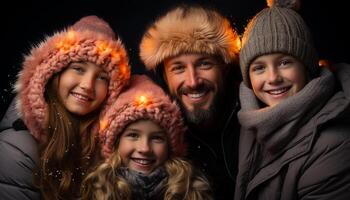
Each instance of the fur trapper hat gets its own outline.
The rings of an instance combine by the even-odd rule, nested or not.
[[[161,17],[147,30],[142,39],[140,46],[140,57],[148,70],[154,69],[167,58],[176,56],[185,53],[196,53],[214,55],[220,56],[226,64],[233,63],[238,63],[238,55],[240,48],[240,39],[238,34],[231,26],[229,20],[213,10],[207,9],[197,6],[179,6],[174,9],[170,10],[166,15]]]
[[[118,135],[122,132],[127,125],[141,119],[149,119],[160,125],[167,133],[170,142],[171,150],[171,154],[181,156],[185,154],[186,148],[184,142],[184,134],[186,130],[180,110],[176,103],[171,101],[170,99],[161,88],[144,75],[133,75],[131,78],[130,84],[120,95],[114,103],[114,104],[109,107],[105,115],[100,119],[100,133],[102,145],[102,154],[107,158],[113,153]]]
[[[300,4],[299,0],[267,0],[268,8],[266,8],[261,11],[248,23],[242,39],[242,48],[240,52],[240,64],[243,80],[246,86],[250,87],[249,72],[249,66],[254,59],[262,55],[273,53],[284,53],[293,56],[302,62],[306,67],[310,77],[313,78],[319,74],[318,60],[318,56],[313,44],[312,36],[309,29],[300,15],[295,10],[299,8]]]
[[[29,55],[25,57],[22,70],[18,73],[18,79],[15,86],[15,90],[18,94],[17,107],[26,125],[35,138],[39,140],[44,139],[45,128],[47,125],[47,104],[44,98],[45,87],[51,77],[65,68],[72,62],[80,62],[82,61],[95,63],[103,68],[108,74],[110,79],[107,100],[107,104],[113,102],[122,88],[128,82],[130,75],[130,70],[127,53],[120,39],[116,39],[113,31],[107,23],[101,19],[95,16],[88,16],[82,18],[72,26],[44,39],[39,45],[33,47]]]

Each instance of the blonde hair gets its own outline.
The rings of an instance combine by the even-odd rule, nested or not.
[[[168,180],[165,186],[164,200],[180,199],[185,200],[212,200],[212,192],[210,187],[208,181],[200,171],[195,170],[189,161],[179,157],[174,157],[167,160],[164,165],[168,176]],[[91,172],[85,179],[82,184],[81,192],[82,196],[81,200],[132,200],[132,193],[129,185],[126,180],[125,180],[117,174],[118,169],[123,165],[120,157],[118,151],[115,151],[111,157],[97,167],[95,171]]]

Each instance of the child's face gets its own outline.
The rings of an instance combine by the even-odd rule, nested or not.
[[[109,78],[107,73],[101,68],[95,64],[87,62],[82,62],[80,63],[72,63],[57,77],[58,91],[58,95],[62,103],[68,111],[74,114],[79,115],[85,115],[97,109],[102,103],[106,99],[108,88]]]
[[[251,63],[249,67],[249,74],[252,87],[253,90],[258,99],[265,103],[266,105],[271,106],[275,105],[281,102],[300,91],[307,83],[307,77],[304,65],[299,61],[293,57],[285,54],[279,53],[274,53],[276,54],[271,54],[260,56]]]
[[[125,129],[123,133],[121,134],[118,149],[123,165],[133,170],[141,172],[145,174],[149,174],[156,168],[164,163],[168,157],[168,139],[164,130],[160,128],[157,124],[152,121],[148,120],[139,120],[128,125]]]

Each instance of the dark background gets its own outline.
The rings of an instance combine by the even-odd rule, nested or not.
[[[1,84],[0,93],[0,115],[1,119],[13,96],[12,89],[17,74],[21,67],[23,56],[28,53],[32,45],[38,43],[47,35],[51,35],[55,32],[74,23],[82,17],[86,15],[97,15],[107,21],[122,39],[128,50],[133,73],[143,73],[144,67],[139,60],[138,53],[138,45],[145,30],[150,24],[154,20],[168,9],[182,2],[202,4],[214,7],[228,17],[239,33],[243,33],[245,24],[252,17],[266,5],[265,0],[186,0],[151,0],[147,1],[137,0],[122,0],[106,1],[102,0],[96,1],[89,0],[69,1],[65,0],[57,1],[25,1],[13,0],[1,6],[1,41],[2,55],[0,79]],[[309,26],[313,34],[316,47],[321,57],[336,62],[348,62],[350,61],[347,51],[350,43],[349,24],[349,7],[345,6],[346,1],[336,0],[302,0],[302,6],[299,12]]]

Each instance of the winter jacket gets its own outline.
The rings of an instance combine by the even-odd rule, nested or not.
[[[32,199],[30,200],[40,199],[40,191],[33,185],[33,171],[38,162],[38,154],[37,143],[33,136],[28,131],[21,120],[18,116],[15,106],[15,99],[11,104],[0,123],[0,200],[15,199],[19,199],[23,200]]]
[[[242,106],[238,116],[242,127],[240,138],[239,161],[239,168],[235,193],[235,200],[265,200],[294,200],[298,199],[319,200],[350,200],[350,86],[350,65],[341,64],[336,67],[336,76],[327,70],[323,70],[321,77],[312,80],[298,93],[273,107],[253,108],[259,104],[250,102],[246,95],[253,99],[254,92],[242,84],[240,94]],[[328,77],[326,82],[321,80],[323,76]],[[255,121],[254,117],[260,118]]]
[[[190,126],[187,134],[185,134],[188,145],[188,153],[187,157],[208,177],[214,192],[214,200],[220,200],[233,199],[234,192],[235,178],[237,172],[238,148],[238,140],[239,126],[237,116],[238,105],[234,104],[231,109],[226,109],[227,113],[223,113],[222,117],[221,124],[217,126],[218,130],[205,133],[197,131]],[[210,135],[208,138],[204,138],[203,134]]]

